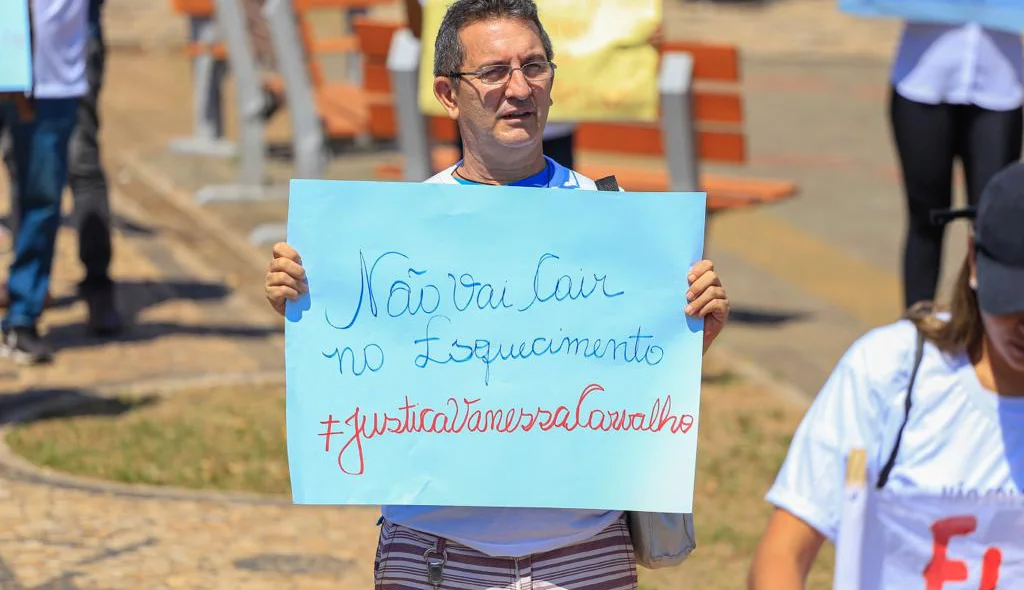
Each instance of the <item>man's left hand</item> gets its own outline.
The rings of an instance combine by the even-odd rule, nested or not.
[[[705,353],[725,326],[730,312],[730,304],[725,290],[714,268],[713,262],[709,260],[702,260],[692,267],[688,275],[689,288],[686,294],[687,304],[685,308],[687,315],[704,319],[704,341],[703,348]]]

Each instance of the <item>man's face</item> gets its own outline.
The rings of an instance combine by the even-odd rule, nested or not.
[[[441,99],[451,116],[458,119],[464,135],[480,148],[489,147],[520,148],[540,143],[551,102],[552,79],[529,82],[521,71],[514,71],[506,82],[496,85],[486,85],[475,76],[464,76],[451,87],[450,100]],[[523,20],[502,18],[476,22],[464,28],[459,35],[466,55],[460,71],[473,72],[490,65],[508,65],[514,67],[547,59],[539,33],[533,24]],[[443,76],[435,79],[435,91],[443,95],[451,81]]]

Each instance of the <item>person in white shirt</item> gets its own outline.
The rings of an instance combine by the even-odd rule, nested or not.
[[[1020,159],[1024,126],[1021,107],[1024,102],[1021,36],[985,28],[975,23],[955,25],[906,23],[891,73],[892,90],[890,108],[892,131],[900,162],[908,213],[908,222],[903,255],[904,306],[908,309],[916,302],[934,298],[938,284],[944,229],[930,223],[930,211],[949,207],[952,201],[954,160],[959,160],[963,168],[968,202],[975,205],[982,189],[994,174],[1007,165]]]
[[[975,215],[971,248],[963,264],[949,310],[939,312],[929,301],[915,305],[903,321],[870,331],[847,350],[797,429],[784,463],[766,498],[775,508],[752,561],[748,580],[750,590],[800,590],[823,542],[837,539],[843,500],[846,460],[852,449],[865,449],[870,484],[902,495],[980,494],[1024,495],[1024,226],[1024,164],[1018,162],[997,173],[984,190]],[[971,215],[970,207],[958,215]]]
[[[407,505],[383,507],[382,528],[375,571],[377,590],[404,590],[458,587],[473,590],[542,587],[554,590],[635,590],[637,573],[629,534],[622,511]],[[595,182],[543,155],[542,143],[555,75],[552,47],[532,0],[458,0],[449,7],[439,30],[434,67],[434,93],[452,119],[459,123],[466,158],[428,180],[432,183],[509,185],[574,190],[596,190]],[[729,301],[710,261],[700,261],[690,271],[685,315],[704,318],[705,351],[719,334],[728,317]],[[273,308],[283,315],[286,301],[297,299],[306,289],[299,254],[286,243],[275,244],[265,279],[266,297]],[[447,557],[436,572],[428,569],[427,557]]]
[[[86,75],[86,52],[88,0],[31,0],[32,61],[33,85],[28,101],[32,111],[32,117],[25,117],[11,101],[0,104],[0,127],[9,128],[12,141],[13,170],[16,176],[14,202],[18,215],[13,261],[10,267],[8,283],[8,310],[2,322],[1,354],[23,364],[32,364],[50,360],[53,352],[37,331],[37,322],[42,313],[48,290],[57,231],[60,224],[61,195],[68,178],[68,144],[77,120],[76,112],[79,100],[89,90]]]

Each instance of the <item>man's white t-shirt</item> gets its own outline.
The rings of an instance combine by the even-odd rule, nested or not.
[[[382,514],[389,521],[462,544],[492,556],[518,557],[547,551],[581,542],[594,536],[621,517],[622,511],[599,510],[477,507],[407,506],[382,506]],[[546,167],[540,173],[510,185],[546,188],[597,190],[594,181],[547,158]],[[425,181],[429,183],[454,184],[474,184],[452,175],[457,164]],[[509,469],[521,469],[530,462],[530,457],[522,457],[518,463],[509,465]],[[528,468],[523,475],[529,477]]]
[[[33,66],[33,96],[44,99],[73,98],[85,95],[89,89],[86,74],[86,50],[88,15],[88,0],[32,0]]]
[[[842,508],[846,457],[851,449],[865,448],[872,481],[876,480],[891,452],[904,414],[905,397],[913,364],[917,330],[906,320],[867,332],[847,351],[806,414],[793,439],[785,462],[766,500],[796,516],[835,542]],[[886,488],[895,493],[927,493],[957,495],[1024,495],[1024,398],[1004,397],[982,387],[966,353],[947,354],[927,342],[912,394],[912,407]]]

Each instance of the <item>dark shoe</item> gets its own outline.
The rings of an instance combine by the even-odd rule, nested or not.
[[[4,328],[2,334],[2,343],[0,343],[0,356],[13,359],[17,364],[26,365],[33,365],[51,361],[53,357],[53,351],[37,332],[36,327],[24,327]]]
[[[120,333],[123,329],[123,321],[120,314],[116,308],[113,289],[102,289],[84,294],[89,314],[87,329],[93,334],[99,336],[110,336]]]

